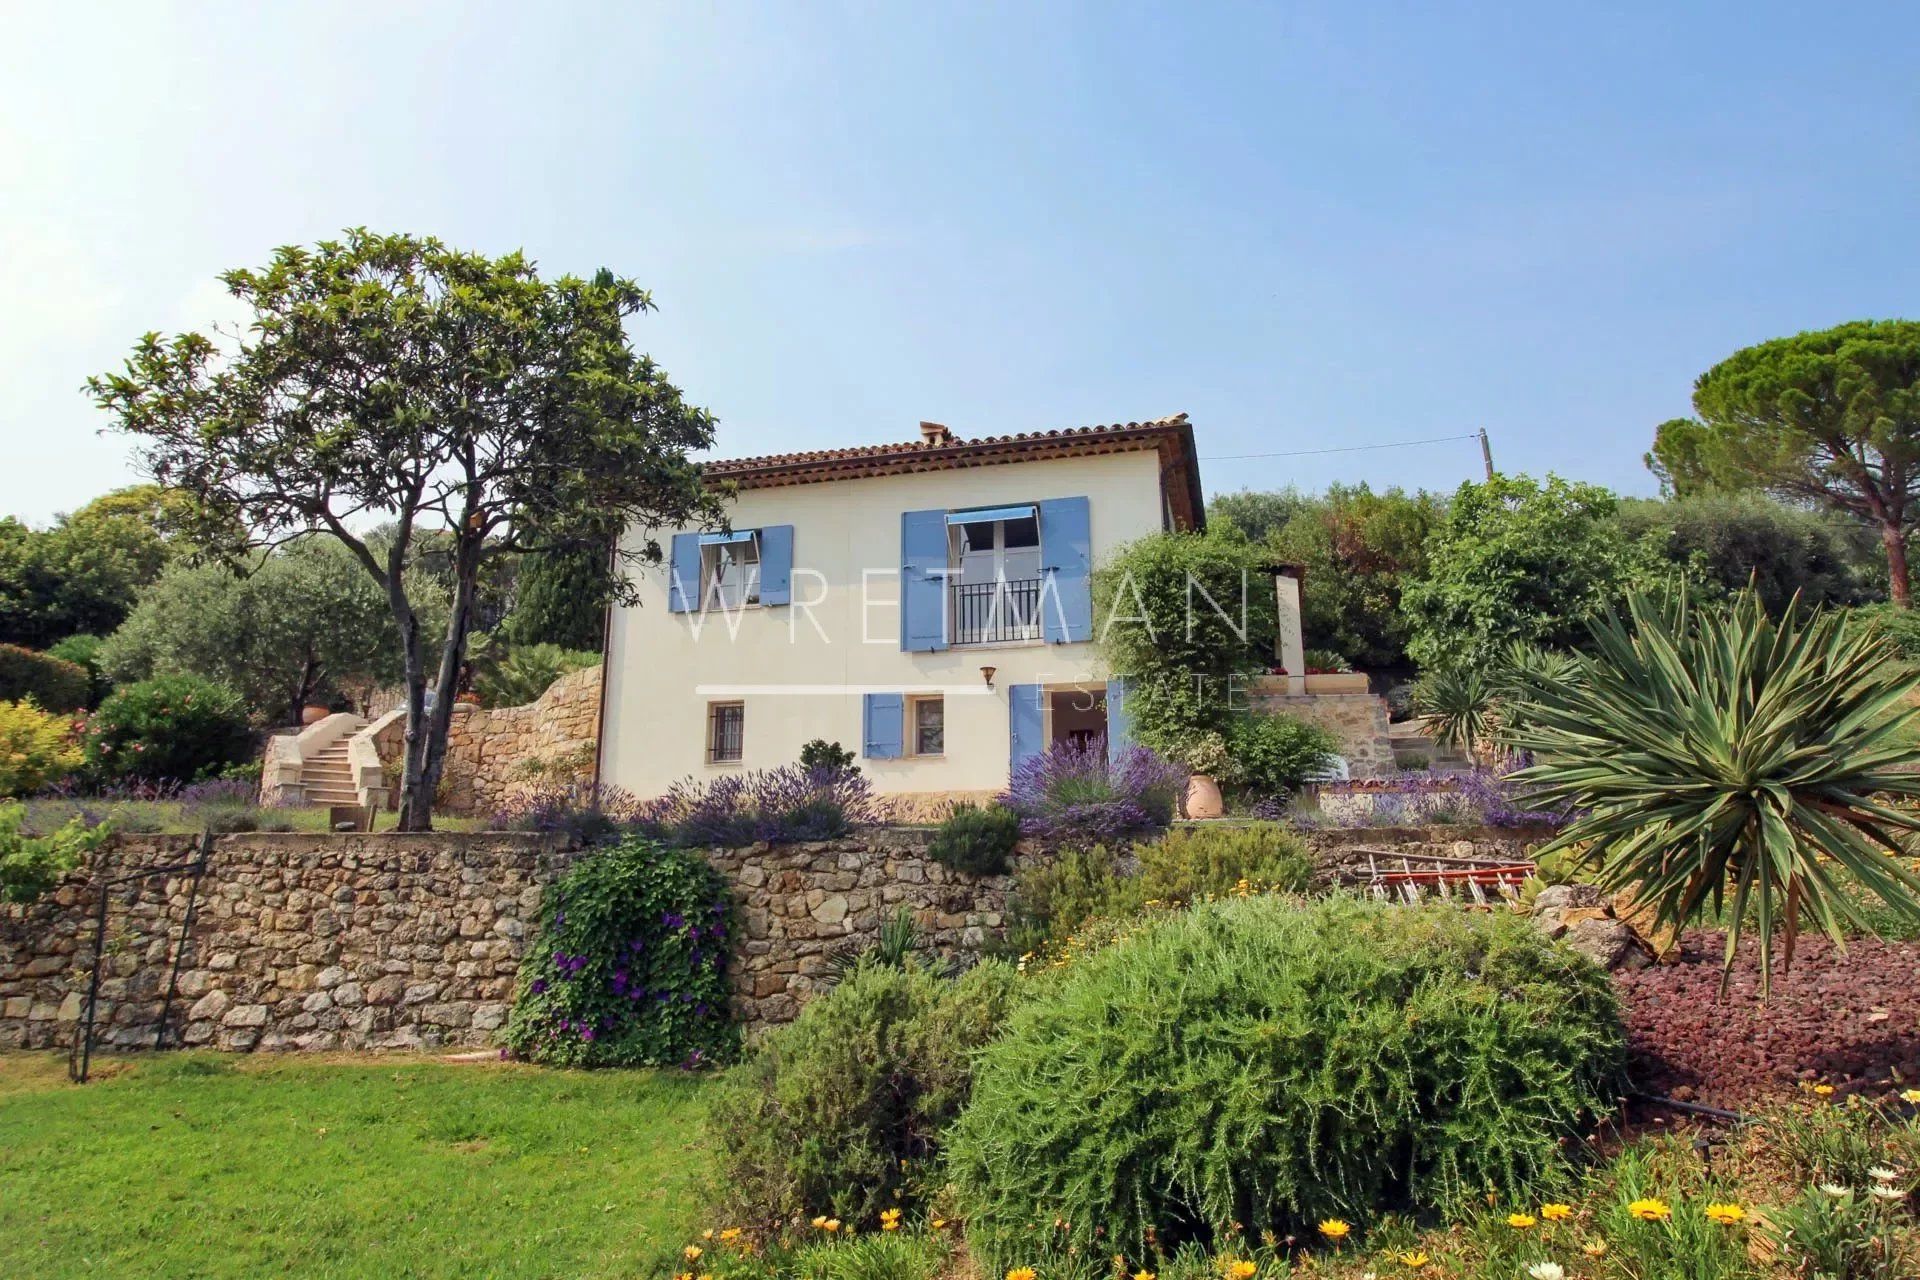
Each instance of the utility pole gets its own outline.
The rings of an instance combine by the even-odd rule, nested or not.
[[[1490,449],[1488,435],[1484,427],[1478,429],[1477,433],[1484,464],[1486,480],[1491,483],[1495,478],[1495,471]]]

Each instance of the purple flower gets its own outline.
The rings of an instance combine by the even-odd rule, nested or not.
[[[548,982],[543,978],[534,980],[530,986],[530,993],[537,996],[545,993],[548,988]]]
[[[1084,847],[1114,843],[1170,822],[1186,778],[1183,772],[1145,747],[1127,747],[1110,762],[1104,738],[1097,738],[1083,747],[1064,742],[1017,765],[999,802],[1020,815],[1022,832],[1048,845]]]

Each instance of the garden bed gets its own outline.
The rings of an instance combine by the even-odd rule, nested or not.
[[[1819,1082],[1873,1094],[1920,1084],[1920,943],[1854,939],[1841,955],[1825,937],[1801,937],[1792,971],[1780,972],[1777,952],[1770,1001],[1761,1001],[1752,947],[1744,943],[1724,1002],[1718,998],[1723,934],[1692,930],[1683,936],[1679,961],[1614,975],[1630,1037],[1634,1085],[1647,1093],[1737,1109]]]

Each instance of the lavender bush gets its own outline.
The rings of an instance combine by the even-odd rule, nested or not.
[[[511,800],[494,815],[489,828],[499,830],[565,834],[573,844],[584,847],[604,843],[637,824],[640,807],[631,795],[621,788],[575,781],[549,783],[532,789]]]
[[[638,807],[633,823],[641,833],[674,845],[735,847],[762,841],[775,843],[835,838],[879,816],[870,781],[854,769],[824,764],[810,768],[795,764],[769,770],[724,774],[705,781],[683,778],[664,795]]]
[[[1185,772],[1144,746],[1129,747],[1110,763],[1104,738],[1096,738],[1083,747],[1064,742],[1017,765],[999,802],[1020,815],[1022,833],[1057,848],[1120,844],[1170,823],[1185,782]]]

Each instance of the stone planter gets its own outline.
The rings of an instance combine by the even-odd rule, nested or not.
[[[1211,776],[1203,774],[1192,774],[1189,779],[1185,800],[1185,816],[1190,819],[1214,819],[1223,816],[1224,808],[1221,793],[1216,780]]]
[[[1358,672],[1309,674],[1305,676],[1305,691],[1309,694],[1365,694],[1370,690],[1366,673]]]
[[[315,724],[333,714],[329,708],[316,705],[303,706],[301,722],[303,726],[309,726]]]

